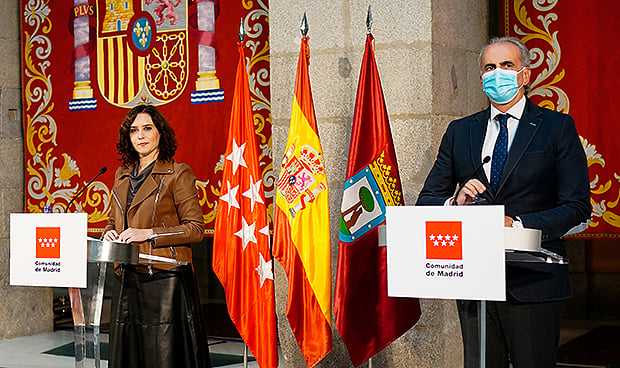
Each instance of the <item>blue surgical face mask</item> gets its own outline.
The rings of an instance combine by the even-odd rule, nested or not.
[[[482,75],[483,84],[483,91],[489,98],[492,101],[499,104],[504,104],[510,102],[517,94],[520,88],[520,87],[517,81],[517,76],[524,68],[518,71],[499,68],[494,69],[494,70],[487,72]]]

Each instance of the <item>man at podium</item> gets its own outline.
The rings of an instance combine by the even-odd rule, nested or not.
[[[542,247],[566,258],[566,251],[562,237],[579,226],[582,231],[587,225],[591,213],[589,179],[586,159],[572,116],[539,107],[527,98],[531,74],[529,52],[523,43],[515,38],[493,38],[480,52],[480,83],[490,102],[490,108],[450,123],[442,139],[437,157],[417,200],[417,205],[456,205],[493,204],[505,206],[505,225],[542,230]],[[488,367],[507,367],[510,361],[515,368],[555,367],[563,302],[571,296],[568,266],[564,264],[520,263],[506,265],[506,302],[487,302],[486,363]],[[477,302],[460,300],[457,303],[463,336],[465,356],[465,367],[479,367],[480,361],[478,329]]]

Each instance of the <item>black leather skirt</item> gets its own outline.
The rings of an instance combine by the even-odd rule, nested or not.
[[[127,367],[137,368],[194,367],[207,368],[211,366],[206,334],[203,327],[203,317],[192,267],[188,265],[152,274],[137,272],[134,266],[125,266],[120,268],[120,275],[116,275],[117,282],[113,293],[110,323],[109,368]]]

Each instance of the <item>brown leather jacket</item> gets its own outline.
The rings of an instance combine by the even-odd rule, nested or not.
[[[143,229],[152,228],[154,233],[150,240],[135,244],[140,246],[140,253],[171,258],[191,263],[192,257],[190,245],[200,241],[204,234],[204,223],[195,182],[196,178],[189,166],[175,161],[165,162],[158,160],[155,164],[151,173],[144,181],[135,196],[127,213],[127,225],[123,224],[129,188],[129,175],[133,168],[122,166],[117,169],[112,193],[110,218],[104,232],[114,229],[120,234],[123,230],[130,227]],[[154,268],[168,269],[177,266],[157,264]]]

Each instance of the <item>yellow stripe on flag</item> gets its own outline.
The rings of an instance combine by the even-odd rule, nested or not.
[[[331,267],[329,217],[329,201],[326,176],[324,172],[313,176],[316,181],[308,190],[318,192],[313,201],[304,203],[305,209],[295,211],[296,206],[301,205],[302,199],[298,199],[292,203],[288,203],[283,196],[276,196],[276,204],[287,216],[291,230],[291,238],[305,269],[306,276],[315,294],[326,320],[332,327],[331,304]],[[294,145],[293,156],[302,157],[302,148],[310,147],[320,154],[320,158],[323,162],[323,156],[319,138],[314,130],[309,124],[301,109],[295,96],[292,110],[291,123],[287,145],[287,151]],[[291,209],[296,212],[294,218]]]

